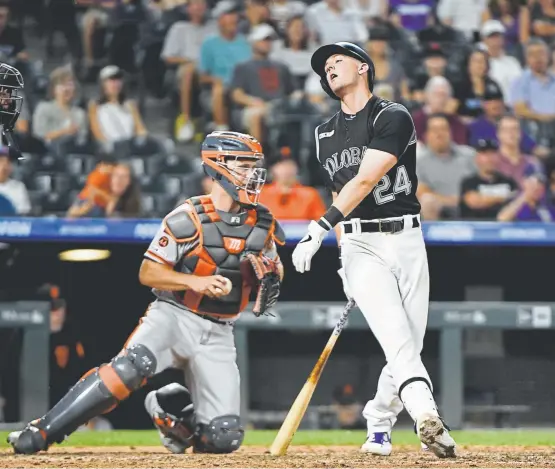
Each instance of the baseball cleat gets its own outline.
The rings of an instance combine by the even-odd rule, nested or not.
[[[440,417],[432,415],[425,415],[417,420],[417,432],[422,444],[427,446],[429,450],[433,452],[438,458],[452,458],[456,457],[456,451],[455,453],[456,444],[454,440],[450,435]]]
[[[392,446],[390,434],[386,432],[375,432],[368,435],[367,439],[360,449],[361,452],[371,454],[382,456],[389,456],[392,451]]]
[[[41,429],[30,423],[21,431],[15,431],[10,433],[7,438],[7,443],[12,446],[16,454],[33,454],[47,449],[48,445],[46,439],[46,433]]]
[[[157,400],[156,391],[152,391],[146,395],[145,403],[145,407],[152,419],[154,424],[158,431],[161,442],[169,451],[175,454],[182,454],[192,445],[192,433],[183,424],[180,419],[168,413],[164,412]]]

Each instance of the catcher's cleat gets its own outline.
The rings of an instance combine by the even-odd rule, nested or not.
[[[416,426],[418,435],[422,443],[439,458],[452,458],[456,457],[456,443],[449,433],[441,418],[433,415],[425,415],[418,419]]]
[[[12,446],[16,454],[34,454],[47,449],[48,447],[46,435],[45,431],[39,428],[34,423],[30,423],[21,431],[15,431],[10,433],[7,438],[7,442]]]
[[[187,419],[179,418],[163,410],[158,401],[157,391],[153,391],[147,394],[145,401],[145,407],[159,433],[160,439],[164,447],[174,454],[182,454],[193,444],[194,431],[191,425],[187,425]],[[187,408],[182,411],[186,413]],[[192,411],[192,404],[190,404],[191,409]]]

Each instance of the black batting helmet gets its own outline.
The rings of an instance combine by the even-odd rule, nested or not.
[[[340,98],[334,94],[327,81],[325,70],[325,64],[329,57],[339,54],[348,56],[357,59],[364,63],[368,64],[369,68],[368,75],[368,82],[370,91],[373,91],[375,76],[375,67],[370,57],[364,49],[355,44],[348,42],[339,42],[322,46],[313,53],[311,60],[312,69],[321,77],[320,83],[325,92],[332,98],[336,100],[340,100]]]

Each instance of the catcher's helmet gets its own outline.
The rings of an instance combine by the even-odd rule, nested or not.
[[[10,132],[14,127],[16,122],[20,115],[23,103],[23,98],[22,91],[24,87],[23,77],[17,69],[4,63],[0,63],[0,123],[5,131]]]
[[[325,70],[325,64],[329,57],[339,54],[348,56],[357,59],[364,63],[368,64],[369,68],[368,73],[368,82],[370,91],[373,91],[375,76],[375,67],[373,61],[364,49],[355,44],[348,42],[339,42],[322,46],[313,53],[311,60],[312,69],[321,77],[320,83],[325,92],[332,98],[336,100],[341,100],[332,90],[328,83]]]
[[[215,131],[208,135],[202,144],[201,155],[205,173],[219,183],[223,188],[236,202],[246,205],[257,205],[261,190],[266,180],[266,169],[261,167],[264,157],[261,144],[256,139],[249,135],[237,132],[225,131]],[[240,162],[246,160],[252,161],[256,164],[246,169],[228,165],[231,161]]]

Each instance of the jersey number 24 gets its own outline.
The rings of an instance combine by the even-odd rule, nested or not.
[[[404,193],[408,196],[411,192],[412,184],[410,180],[406,169],[404,165],[400,165],[397,170],[393,187],[393,192],[385,194],[391,186],[391,182],[390,178],[386,173],[374,188],[373,192],[376,204],[381,205],[395,200],[395,194]]]

